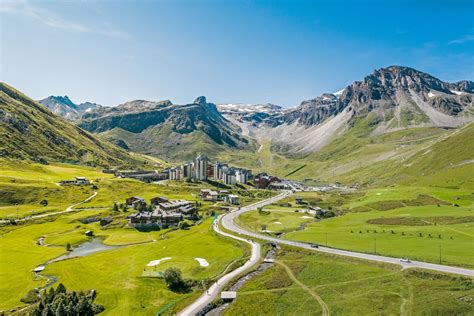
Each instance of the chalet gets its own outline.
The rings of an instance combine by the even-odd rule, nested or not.
[[[88,180],[84,177],[75,177],[76,181],[77,184],[80,185],[86,185],[90,184],[89,180]]]
[[[296,204],[300,205],[303,204],[303,198],[301,197],[295,197],[295,200]]]
[[[201,199],[203,199],[207,197],[210,193],[213,190],[207,189],[201,189],[200,191],[200,195]]]
[[[144,198],[138,196],[134,196],[126,199],[126,203],[127,207],[132,207],[135,209],[139,209],[147,205]]]
[[[85,235],[90,237],[94,235],[93,232],[94,231],[88,230],[86,232],[85,230]]]
[[[169,202],[159,203],[157,206],[160,210],[165,211],[169,211],[167,212],[173,211],[177,211],[179,208],[187,206],[192,206],[195,204],[194,203],[189,201],[183,200],[170,200]]]
[[[273,190],[283,190],[287,188],[287,185],[284,183],[278,180],[279,181],[270,181],[270,182],[267,187],[268,189]]]
[[[224,201],[225,201],[231,204],[240,204],[239,197],[239,196],[232,194],[230,194],[224,197]]]
[[[171,226],[177,226],[183,218],[182,214],[175,212],[165,212],[158,210],[151,212],[141,212],[132,214],[128,218],[130,226],[135,227],[141,228],[146,227],[152,228],[153,227],[163,228],[167,228]]]
[[[112,224],[112,219],[110,217],[106,217],[100,220],[100,226],[102,226],[102,227],[110,224],[111,222]]]
[[[162,197],[158,196],[160,197],[155,197],[151,199],[150,198],[150,203],[153,205],[157,205],[161,203],[165,203],[169,201],[169,199],[165,197]]]
[[[215,191],[209,190],[206,195],[202,196],[202,200],[207,201],[218,201],[219,199],[219,193]]]
[[[185,205],[187,206],[183,206],[178,209],[179,213],[180,213],[184,216],[183,217],[190,219],[197,218],[197,211],[195,207],[191,205]]]
[[[75,180],[66,180],[60,181],[59,185],[89,185],[90,183],[91,182],[84,177],[75,177]]]

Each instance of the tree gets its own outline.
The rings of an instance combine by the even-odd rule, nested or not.
[[[116,202],[114,202],[113,211],[115,212],[119,212],[119,210],[118,206]]]
[[[57,295],[59,293],[66,293],[67,291],[66,287],[61,283],[60,283],[57,288],[56,291]]]
[[[67,243],[66,246],[66,250],[68,251],[72,251],[72,248],[70,243]]]
[[[66,314],[66,309],[62,301],[60,301],[57,306],[55,310],[55,316],[62,316]]]
[[[182,277],[180,269],[173,267],[166,269],[164,273],[164,280],[168,287],[173,291],[179,292],[183,292],[187,290],[187,286],[186,282]]]
[[[178,226],[180,229],[185,230],[190,228],[188,227],[192,226],[186,221],[181,221]]]

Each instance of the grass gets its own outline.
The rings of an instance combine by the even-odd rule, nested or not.
[[[88,187],[70,186],[61,187],[57,183],[62,180],[72,179],[76,176],[84,176],[92,180],[101,180],[110,179],[111,175],[102,173],[99,169],[88,167],[58,163],[53,163],[49,165],[45,165],[0,159],[0,168],[1,172],[0,179],[0,217],[10,217],[23,216],[63,210],[70,204],[79,202],[90,196],[93,190]],[[43,207],[40,203],[43,200],[47,200],[48,205]]]
[[[139,157],[131,156],[125,151],[109,143],[104,141],[54,115],[40,104],[18,91],[4,83],[0,83],[0,101],[4,115],[8,118],[0,127],[0,151],[3,157],[9,157],[15,159],[22,159],[34,161],[54,161],[71,162],[97,166],[143,165],[146,161]]]
[[[334,315],[368,315],[372,314],[383,315],[405,314],[424,315],[468,315],[474,312],[472,301],[474,294],[474,285],[472,279],[442,274],[413,270],[398,270],[398,267],[359,260],[285,248],[277,253],[277,262],[274,266],[245,284],[238,292],[236,301],[225,311],[224,315],[321,315],[323,309]]]
[[[31,271],[35,267],[66,252],[65,244],[74,244],[88,240],[83,231],[91,229],[96,235],[105,237],[104,243],[116,245],[145,242],[149,243],[132,245],[80,258],[67,260],[49,265],[43,274],[55,276],[68,287],[78,290],[95,288],[99,293],[98,301],[106,307],[106,314],[128,313],[153,314],[163,305],[171,299],[184,296],[170,292],[161,279],[148,279],[140,277],[149,261],[169,256],[174,259],[157,267],[162,270],[172,266],[180,268],[186,278],[205,279],[218,274],[232,261],[243,256],[244,251],[239,244],[220,237],[209,230],[210,219],[186,231],[180,230],[167,234],[165,239],[161,238],[163,231],[154,231],[145,233],[123,228],[100,230],[97,223],[91,224],[82,224],[77,221],[80,217],[97,214],[98,210],[91,210],[58,218],[54,221],[5,229],[2,235],[0,269],[2,282],[0,286],[1,310],[5,310],[21,304],[19,300],[29,289],[44,286],[47,281],[34,277]],[[210,265],[207,269],[200,267],[194,257],[206,258]],[[35,241],[41,236],[46,236],[45,241],[49,246],[38,246]],[[129,296],[132,289],[133,295]]]
[[[284,238],[294,240],[317,243],[337,248],[396,257],[407,257],[417,260],[440,263],[440,250],[442,264],[474,268],[474,224],[472,212],[474,204],[473,196],[469,190],[400,186],[381,189],[373,189],[355,193],[345,194],[334,192],[324,194],[307,192],[299,194],[304,200],[327,209],[330,205],[334,211],[342,211],[344,215],[307,223],[304,230],[296,230],[298,223],[288,226],[295,231],[285,233]],[[278,217],[282,223],[291,223],[291,218],[299,218],[293,211],[297,207],[293,206],[284,208],[275,206],[275,211],[271,208],[266,208],[272,215],[262,215],[255,211],[244,214],[240,217],[241,224],[252,230],[259,231],[262,224],[266,224],[269,230],[280,231],[272,222]],[[293,202],[294,196],[280,203]],[[460,207],[454,207],[450,203],[457,203]]]
[[[255,231],[260,231],[262,228],[262,224],[266,226],[267,231],[274,233],[279,233],[290,232],[298,229],[303,224],[307,224],[315,221],[314,217],[308,214],[296,213],[291,210],[276,206],[272,206],[268,207],[265,207],[265,212],[261,213],[257,211],[253,212],[248,212],[241,215],[238,220],[239,225]]]
[[[372,133],[374,128],[373,119],[369,116],[365,119],[360,119],[354,122],[352,128],[345,133],[338,136],[316,153],[294,155],[268,140],[262,140],[262,149],[258,152],[256,147],[254,152],[243,151],[233,152],[223,151],[219,158],[234,164],[252,168],[254,172],[266,171],[273,175],[295,179],[326,183],[330,182],[355,183],[366,186],[389,186],[395,184],[430,186],[474,188],[474,168],[473,161],[474,143],[470,141],[474,136],[474,124],[472,123],[457,129],[448,129],[430,127],[415,128],[393,131],[382,134]]]
[[[210,221],[206,221],[202,224],[187,231],[178,231],[168,234],[167,239],[145,244],[125,247],[91,255],[86,257],[54,263],[47,267],[44,274],[54,275],[69,288],[74,289],[95,288],[99,294],[97,302],[106,306],[105,315],[132,314],[153,315],[169,301],[188,296],[187,294],[179,294],[171,292],[167,289],[162,279],[141,277],[148,262],[165,257],[172,257],[172,259],[164,262],[151,269],[157,272],[162,271],[169,267],[177,267],[181,269],[185,278],[204,279],[212,277],[220,273],[232,260],[243,256],[243,251],[240,246],[209,231]],[[205,258],[209,263],[209,267],[200,267],[195,257]],[[90,273],[83,273],[83,271],[90,271]]]
[[[123,203],[128,196],[140,195],[147,199],[157,196],[163,196],[173,199],[196,200],[200,188],[210,186],[206,183],[196,184],[176,183],[172,185],[154,185],[126,179],[115,179],[95,168],[55,163],[50,165],[30,164],[1,160],[0,194],[3,205],[1,209],[6,213],[20,209],[20,215],[64,209],[68,206],[92,194],[92,189],[88,187],[59,187],[56,182],[76,176],[85,176],[94,181],[98,195],[89,202],[82,204],[77,212],[35,220],[18,226],[2,226],[0,236],[0,310],[6,310],[21,305],[20,298],[32,288],[45,286],[47,279],[33,276],[32,269],[66,252],[66,244],[76,245],[89,239],[85,234],[85,230],[92,230],[96,236],[102,237],[105,244],[125,246],[108,251],[52,264],[44,271],[44,275],[54,275],[69,288],[77,290],[95,288],[99,293],[98,302],[107,307],[105,314],[154,314],[169,302],[176,302],[168,310],[176,312],[200,292],[177,294],[168,290],[162,279],[141,277],[148,261],[168,256],[174,258],[151,270],[157,272],[172,266],[180,268],[185,277],[198,280],[211,278],[223,272],[229,263],[246,255],[247,249],[238,244],[217,235],[211,231],[209,219],[188,230],[140,232],[126,226],[125,218],[130,212],[113,212],[111,208],[114,202]],[[103,229],[98,223],[83,224],[78,220],[93,216],[112,217],[112,224]],[[195,257],[204,258],[210,263],[209,267],[200,267]],[[38,204],[41,199],[47,199],[49,203],[46,208]],[[250,202],[261,197],[253,193],[247,198]],[[43,236],[46,246],[37,245],[37,239]],[[212,209],[211,203],[203,203],[203,209]],[[24,204],[11,205],[13,201]]]

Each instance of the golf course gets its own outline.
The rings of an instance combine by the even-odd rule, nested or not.
[[[302,192],[299,196],[308,204],[335,212],[336,216],[328,218],[317,218],[313,215],[294,211],[305,209],[308,205],[296,205],[293,197],[274,205],[267,207],[262,211],[251,211],[240,216],[238,224],[253,231],[261,231],[264,224],[269,234],[283,234],[283,238],[326,245],[330,247],[402,258],[404,257],[416,260],[470,268],[474,268],[474,196],[470,190],[460,190],[420,187],[390,187],[388,188],[362,191],[318,193],[314,192]]]

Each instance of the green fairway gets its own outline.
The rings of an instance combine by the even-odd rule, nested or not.
[[[261,230],[261,225],[266,224],[269,230],[280,231],[288,231],[273,224],[277,217],[281,223],[287,222],[294,229],[283,236],[287,239],[317,243],[337,248],[397,257],[407,257],[417,260],[474,268],[474,219],[473,215],[474,195],[468,190],[416,187],[392,187],[345,194],[337,192],[323,193],[303,193],[299,194],[306,202],[326,208],[331,207],[335,211],[342,210],[344,215],[307,223],[304,230],[297,230],[298,222],[291,224],[295,219],[300,220],[301,214],[292,212],[297,208],[294,204],[284,212],[282,207],[266,208],[271,214],[260,214],[256,211],[243,214],[240,218],[240,225],[255,231]],[[294,203],[294,197],[290,197],[281,203]],[[460,205],[455,207],[453,203]]]
[[[277,253],[276,264],[244,285],[237,293],[237,298],[223,315],[321,315],[324,311],[332,315],[468,315],[474,313],[472,302],[474,295],[474,285],[472,279],[416,270],[401,270],[393,266],[299,250],[285,248]]]
[[[315,221],[314,216],[308,214],[296,213],[291,209],[274,206],[270,206],[265,208],[263,213],[259,213],[258,211],[245,213],[240,216],[237,223],[241,226],[251,230],[258,231],[262,229],[262,225],[265,225],[267,232],[274,233],[281,233],[290,232],[298,229],[303,224],[307,224]]]

